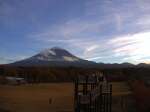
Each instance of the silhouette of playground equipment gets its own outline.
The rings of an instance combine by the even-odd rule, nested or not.
[[[112,85],[108,83],[103,74],[99,73],[99,74],[90,75],[82,76],[78,76],[76,80],[75,79],[74,101],[74,106],[75,112],[111,112],[112,102]]]

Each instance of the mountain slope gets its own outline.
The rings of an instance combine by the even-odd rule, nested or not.
[[[86,60],[84,60],[75,56],[67,51],[67,50],[61,48],[55,47],[53,48],[44,50],[38,54],[26,59],[12,63],[9,65],[18,66],[55,66],[53,67],[58,66],[64,67],[68,66],[83,67],[85,66],[88,67],[92,67],[96,65],[96,64],[97,63]]]

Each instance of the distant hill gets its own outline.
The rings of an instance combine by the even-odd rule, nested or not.
[[[127,68],[136,67],[136,65],[129,63],[120,63],[122,64],[115,63],[109,64],[111,63],[98,63],[98,68],[106,69],[119,68]]]
[[[123,63],[119,64],[117,63],[109,64],[103,63],[99,63],[98,68],[102,68],[107,69],[111,68],[111,69],[115,68],[113,69],[118,68],[118,69],[121,68],[150,68],[150,64],[142,63],[136,65],[129,63]]]
[[[25,78],[29,82],[35,82],[42,81],[40,82],[60,81],[73,81],[75,78],[77,74],[83,75],[86,74],[91,74],[99,72],[105,72],[103,73],[107,75],[107,78],[113,81],[117,81],[131,79],[129,80],[136,79],[142,79],[148,82],[150,78],[149,74],[150,72],[150,66],[149,64],[141,63],[137,65],[136,65],[129,63],[120,63],[122,64],[114,63],[98,63],[82,59],[72,54],[66,50],[61,48],[56,47],[52,47],[54,48],[46,49],[29,58],[5,65],[0,65],[0,76],[6,75],[11,76],[19,76]]]
[[[74,67],[91,68],[108,69],[109,69],[132,68],[146,67],[150,68],[150,64],[141,63],[137,65],[132,64],[127,62],[119,64],[117,63],[97,63],[95,62],[82,59],[72,54],[68,51],[62,48],[57,47],[53,47],[53,48],[46,49],[35,55],[26,59],[22,60],[13,63],[7,64],[10,66],[18,66],[31,67],[35,66],[37,67],[41,66],[52,67]]]
[[[136,66],[139,67],[147,67],[145,68],[150,67],[150,64],[142,63],[140,63]]]
[[[35,55],[29,58],[22,60],[9,64],[9,65],[14,66],[44,66],[61,67],[66,67],[70,66],[77,67],[95,67],[97,64],[94,62],[86,60],[80,58],[75,56],[66,50],[58,47],[54,47],[50,49],[46,49]]]

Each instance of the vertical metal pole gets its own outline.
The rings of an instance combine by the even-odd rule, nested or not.
[[[80,95],[78,95],[78,104],[77,109],[78,107],[77,112],[80,112],[81,110],[81,105],[80,101],[81,101]]]
[[[86,80],[85,89],[85,93],[87,96],[88,86],[88,76],[86,76]]]
[[[79,102],[78,91],[79,93],[78,88],[79,84],[78,79],[79,81],[78,76],[75,81],[75,91],[74,102],[75,108],[75,112],[79,112]]]
[[[112,83],[110,86],[110,104],[109,107],[110,105],[109,109],[110,107],[110,112],[111,112],[112,108]]]
[[[91,111],[92,107],[91,109],[92,105],[91,92],[90,94],[90,101],[89,108],[89,112],[93,112]]]
[[[101,103],[102,95],[102,85],[100,85],[100,88],[99,93],[100,91],[99,100],[99,111],[101,111],[101,107],[102,101]]]

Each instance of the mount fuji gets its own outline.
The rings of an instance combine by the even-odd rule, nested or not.
[[[76,67],[92,67],[98,64],[95,64],[97,63],[91,61],[85,60],[75,56],[66,50],[58,47],[54,47],[50,49],[46,49],[35,55],[26,59],[19,61],[9,64],[9,65],[14,66],[44,66],[61,67],[67,67],[71,66]]]

